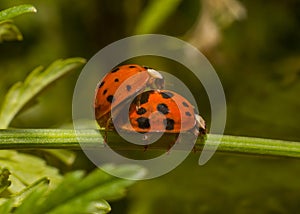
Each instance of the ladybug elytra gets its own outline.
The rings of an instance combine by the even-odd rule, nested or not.
[[[98,123],[100,127],[104,127],[108,128],[109,123],[110,125],[111,111],[119,112],[122,107],[122,103],[137,94],[145,90],[146,87],[162,89],[164,83],[162,75],[157,71],[153,69],[147,67],[141,66],[134,64],[130,64],[126,65],[119,66],[111,70],[100,82],[96,91],[95,101],[94,105],[95,111],[95,116]],[[114,104],[114,109],[111,109],[113,102]]]
[[[194,106],[186,99],[180,95],[172,91],[168,90],[150,90],[142,93],[134,99],[130,106],[129,111],[129,118],[130,124],[126,123],[121,125],[122,130],[133,130],[141,133],[154,132],[177,133],[183,131],[189,131],[193,132],[196,136],[200,133],[205,134],[206,131],[205,122],[201,116],[195,113]]]

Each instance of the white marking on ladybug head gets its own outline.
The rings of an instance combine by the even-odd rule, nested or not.
[[[147,70],[150,75],[154,78],[161,79],[163,79],[163,76],[157,71],[153,69],[148,68]]]
[[[196,114],[195,115],[196,122],[199,127],[203,129],[206,129],[205,121],[204,120],[200,115]]]

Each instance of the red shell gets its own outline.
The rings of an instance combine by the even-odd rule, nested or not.
[[[117,107],[128,98],[133,96],[143,91],[148,86],[156,85],[159,88],[161,88],[163,84],[163,79],[154,77],[149,74],[149,68],[140,66],[135,64],[131,64],[127,65],[123,65],[115,68],[106,75],[100,82],[96,91],[95,101],[94,105],[95,111],[95,116],[97,121],[99,125],[103,127],[107,126],[108,120],[110,119],[112,103],[113,102],[115,107]],[[161,81],[154,82],[158,79]],[[155,71],[152,68],[151,71]],[[123,85],[123,83],[127,83]]]
[[[150,132],[159,132],[174,133],[178,133],[182,131],[188,131],[193,129],[197,129],[198,134],[199,125],[195,114],[193,105],[190,102],[180,95],[172,91],[166,90],[150,90],[143,93],[137,96],[130,106],[129,113],[129,119],[131,124],[124,124],[120,127],[125,130],[132,130],[132,128],[136,131],[141,133]]]

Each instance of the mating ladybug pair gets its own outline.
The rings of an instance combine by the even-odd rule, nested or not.
[[[134,131],[142,133],[160,132],[171,133],[179,133],[183,131],[191,132],[197,137],[199,133],[206,134],[205,122],[200,115],[195,114],[194,108],[189,101],[180,95],[170,90],[163,90],[164,84],[164,80],[161,74],[156,70],[146,67],[133,64],[129,65],[123,65],[115,68],[106,75],[100,82],[96,91],[95,104],[95,116],[99,125],[107,129],[111,129],[117,125],[123,130],[130,131]],[[131,103],[129,108],[129,112],[125,112],[129,117],[129,122],[123,119],[124,104],[133,98],[135,97]],[[111,118],[112,113],[114,116],[114,125]],[[146,88],[150,88],[152,90],[145,91]]]

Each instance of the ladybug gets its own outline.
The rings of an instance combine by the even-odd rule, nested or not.
[[[150,90],[142,93],[134,99],[130,105],[129,112],[129,120],[130,124],[125,122],[119,126],[124,130],[140,132],[141,133],[155,132],[174,133],[180,133],[181,131],[192,132],[196,137],[200,134],[206,135],[206,128],[204,119],[199,115],[195,113],[194,106],[186,99],[180,95],[172,91],[168,90]]]
[[[96,90],[95,101],[94,103],[95,117],[100,127],[106,127],[106,129],[110,128],[109,125],[111,125],[111,111],[115,111],[117,115],[122,108],[122,103],[139,93],[145,90],[147,87],[160,89],[163,88],[164,83],[163,76],[157,71],[151,68],[134,64],[128,64],[119,66],[113,69],[100,81]],[[114,109],[112,109],[112,102],[114,105]]]

